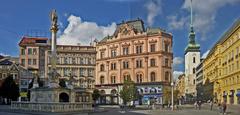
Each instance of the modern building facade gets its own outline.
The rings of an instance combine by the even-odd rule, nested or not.
[[[149,28],[145,29],[143,21],[139,19],[135,20],[119,23],[113,35],[107,36],[97,43],[96,48],[97,52],[96,65],[96,86],[95,84],[96,89],[100,90],[101,96],[98,102],[102,104],[121,104],[122,102],[119,93],[122,89],[122,85],[125,80],[131,80],[135,82],[137,86],[139,93],[143,96],[136,103],[142,104],[147,103],[147,100],[152,99],[156,99],[158,104],[163,102],[163,89],[165,86],[169,86],[172,79],[172,62],[173,58],[172,47],[172,35],[159,28]]]
[[[214,90],[213,88],[214,97],[216,102],[226,102],[229,104],[240,104],[240,75],[239,60],[240,34],[240,19],[238,19],[223,35],[217,42],[210,51],[210,52],[206,58],[203,63],[203,69],[204,81],[208,79],[209,79],[210,82],[214,84]]]

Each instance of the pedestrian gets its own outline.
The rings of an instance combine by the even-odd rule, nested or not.
[[[150,100],[149,98],[147,102],[148,106],[148,109],[150,109]]]
[[[221,102],[218,103],[219,113],[222,113],[222,105],[219,103]]]
[[[210,110],[212,110],[213,106],[213,101],[211,99],[210,104]]]
[[[226,102],[223,102],[222,106],[223,112],[223,114],[226,114],[226,111],[227,107]]]
[[[198,103],[199,110],[201,110],[201,104],[202,104],[200,100]]]
[[[196,100],[194,104],[195,108],[196,110],[197,108],[197,106],[198,104]]]

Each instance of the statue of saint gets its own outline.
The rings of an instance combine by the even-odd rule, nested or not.
[[[57,27],[57,22],[58,18],[55,8],[53,11],[52,9],[51,16],[51,23],[52,27]]]

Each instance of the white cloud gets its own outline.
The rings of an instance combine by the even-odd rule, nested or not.
[[[202,59],[206,58],[210,51],[211,50],[207,50],[202,56],[201,58],[204,58]]]
[[[5,57],[6,56],[11,56],[9,55],[4,53],[0,53],[0,55]]]
[[[216,16],[219,9],[227,5],[239,4],[240,2],[240,0],[193,0],[193,24],[196,32],[197,32],[200,34],[201,40],[206,40],[206,35],[209,33],[214,29],[214,25],[216,21]],[[181,25],[188,26],[189,28],[190,18],[190,12],[188,16],[182,15],[172,18],[173,19],[169,21],[169,25],[168,23],[170,29],[182,29],[181,26]],[[190,11],[190,5],[191,4],[190,0],[185,0],[185,1],[182,6],[182,9]]]
[[[182,57],[174,57],[173,62],[173,66],[175,67],[181,64],[183,64],[184,60]]]
[[[185,74],[181,71],[175,71],[174,70],[173,75],[174,80],[178,80],[177,79],[180,75]]]
[[[79,43],[82,45],[89,45],[90,41],[91,43],[91,38],[101,39],[106,36],[108,35],[112,35],[116,28],[116,23],[112,23],[111,25],[105,26],[101,26],[95,23],[96,22],[90,22],[84,21],[83,22],[81,18],[73,15],[70,15],[68,19],[69,24],[68,25],[65,30],[64,30],[62,35],[58,38],[58,44],[73,45],[75,45]]]
[[[145,4],[145,6],[148,12],[147,21],[148,25],[151,26],[152,26],[152,25],[154,22],[154,18],[158,15],[162,13],[161,2],[161,0],[152,0],[148,2]]]
[[[187,17],[185,17],[178,19],[178,16],[176,15],[170,15],[172,16],[168,16],[167,18],[169,22],[168,24],[168,28],[171,30],[175,30],[184,29],[182,28],[186,26],[187,19],[188,21]]]

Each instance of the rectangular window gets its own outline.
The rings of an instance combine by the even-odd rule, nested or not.
[[[141,46],[136,46],[136,53],[138,54],[142,53],[142,46],[140,45]]]
[[[150,66],[153,67],[155,66],[155,59],[151,59],[150,62]]]
[[[111,63],[111,70],[116,70],[116,63]]]
[[[32,55],[33,53],[32,52],[32,48],[28,48],[28,55]]]
[[[88,58],[88,64],[92,64],[92,59],[90,58]]]
[[[84,68],[80,68],[80,77],[84,76],[84,70],[85,72]]]
[[[124,61],[123,64],[123,69],[128,69],[129,67],[128,61]]]
[[[30,59],[28,59],[28,65],[32,65],[32,60]]]
[[[35,48],[33,48],[33,55],[36,55],[37,53],[37,49]]]
[[[166,42],[164,48],[165,48],[165,52],[168,52],[169,50],[169,46]]]
[[[168,62],[169,64],[168,60],[169,61],[167,57],[165,60],[165,66],[168,67]]]
[[[103,50],[100,54],[100,57],[101,59],[105,57],[104,54]]]
[[[64,64],[68,64],[68,60],[67,57],[64,57]]]
[[[117,53],[116,50],[111,50],[111,57],[116,57]]]
[[[128,47],[124,47],[123,50],[123,55],[128,55],[129,50]]]
[[[21,59],[21,65],[24,66],[25,66],[25,59]]]
[[[136,63],[136,68],[141,68],[142,66],[142,60],[137,60]]]
[[[155,44],[151,44],[150,47],[150,52],[155,52]]]
[[[33,59],[33,65],[37,65],[37,60],[35,59]]]
[[[21,55],[25,55],[25,49],[21,49]]]

